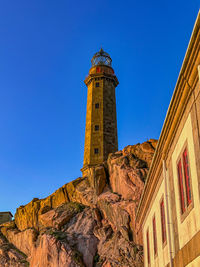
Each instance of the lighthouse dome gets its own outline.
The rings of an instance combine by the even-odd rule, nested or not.
[[[99,52],[95,53],[91,61],[92,62],[92,66],[101,65],[106,65],[111,67],[112,61],[112,60],[109,54],[107,53],[101,48]]]

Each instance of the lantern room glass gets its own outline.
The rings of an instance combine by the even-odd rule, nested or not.
[[[92,59],[91,62],[92,62],[92,66],[102,65],[106,65],[111,67],[112,61],[112,60],[109,54],[107,53],[101,48],[99,52],[95,53],[95,54]]]

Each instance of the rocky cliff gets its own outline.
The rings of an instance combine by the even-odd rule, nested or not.
[[[19,267],[23,266],[38,267],[90,267],[94,266],[99,267],[110,267],[121,266],[126,267],[143,266],[143,254],[141,233],[137,231],[138,227],[135,222],[135,215],[143,189],[148,170],[154,153],[157,142],[156,140],[150,140],[141,144],[126,147],[121,151],[109,155],[108,161],[90,169],[88,177],[76,179],[60,188],[47,198],[43,199],[34,199],[25,206],[20,206],[16,212],[14,221],[0,225],[0,267]]]

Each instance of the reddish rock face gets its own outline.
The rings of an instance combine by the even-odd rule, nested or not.
[[[59,229],[69,221],[75,215],[84,209],[84,206],[80,204],[72,202],[68,202],[68,203],[63,204],[55,209],[50,210],[43,214],[39,215],[39,228],[49,227],[53,227],[57,229]]]
[[[55,228],[51,228],[44,233],[39,236],[37,241],[37,245],[34,246],[30,257],[30,265],[33,267],[38,266],[35,264],[39,263],[38,267],[50,266],[55,267],[70,266],[84,266],[93,267],[93,259],[96,253],[98,240],[93,234],[93,229],[96,223],[93,217],[93,213],[91,209],[86,208],[83,212],[79,213],[75,216],[72,219],[69,223],[65,225],[62,231],[56,231]]]
[[[113,267],[117,266],[122,267],[143,267],[143,257],[141,227],[135,223],[135,215],[143,190],[145,181],[157,142],[154,140],[150,140],[144,143],[126,147],[121,151],[109,155],[108,161],[91,168],[88,172],[88,177],[79,178],[69,183],[58,189],[55,193],[44,199],[35,199],[26,205],[18,208],[15,217],[15,222],[0,225],[0,267],[22,267],[27,266],[27,260],[30,264],[30,267],[79,267],[83,266],[88,267]]]
[[[5,237],[0,233],[0,267],[24,267],[28,266],[28,262],[26,260],[26,256],[19,252],[13,245],[9,243]]]
[[[131,145],[130,145],[126,147],[122,150],[123,154],[124,155],[131,154],[133,155],[140,160],[144,161],[147,165],[148,169],[149,168],[155,151],[157,144],[157,140],[153,139],[151,139],[141,144]],[[134,164],[132,165],[133,169],[135,167]]]
[[[44,234],[40,236],[39,237],[38,244],[32,251],[32,255],[30,261],[30,266],[45,267],[45,266],[52,267],[62,267],[66,266],[75,267],[79,267],[84,266],[84,265],[80,256],[76,251],[73,251],[71,247],[65,242],[58,240],[55,236],[48,234]]]
[[[38,235],[35,229],[27,229],[21,232],[17,229],[16,228],[14,229],[9,229],[6,234],[6,236],[7,240],[20,250],[22,252],[28,256],[28,258],[31,254],[32,248],[33,248]]]
[[[93,265],[94,258],[96,254],[97,250],[98,240],[94,235],[94,227],[96,226],[96,222],[94,218],[94,212],[92,209],[86,208],[83,212],[76,215],[70,222],[67,226],[66,232],[67,236],[67,239],[69,243],[72,247],[76,247],[78,251],[82,254],[82,258],[84,263],[86,267],[92,267]]]
[[[108,160],[109,178],[111,189],[115,192],[119,194],[125,199],[137,201],[140,199],[143,190],[144,184],[153,155],[155,150],[154,148],[156,141],[149,141],[142,144],[131,146],[126,146],[123,150],[116,153],[110,154]]]
[[[157,141],[152,139],[144,143],[125,147],[123,150],[116,153],[110,154],[108,159],[109,179],[111,188],[114,193],[118,193],[124,201],[122,205],[123,205],[125,210],[129,213],[131,222],[131,227],[134,233],[134,240],[138,243],[142,245],[142,236],[140,232],[140,228],[135,222],[136,211],[144,188],[144,184],[154,153]]]

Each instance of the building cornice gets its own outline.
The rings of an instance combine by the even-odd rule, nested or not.
[[[106,73],[103,72],[99,74],[89,74],[84,81],[84,83],[88,86],[93,79],[97,78],[101,79],[105,79],[105,78],[109,79],[113,81],[116,87],[119,83],[119,82],[116,76],[114,75],[110,75]]]

